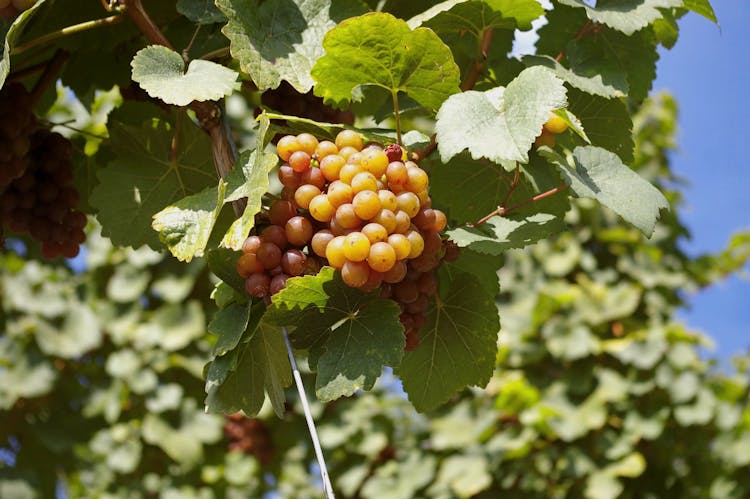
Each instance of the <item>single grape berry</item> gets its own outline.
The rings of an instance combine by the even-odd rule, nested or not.
[[[265,297],[269,294],[270,286],[270,277],[264,273],[253,273],[245,281],[245,291],[251,296],[259,298]]]
[[[564,119],[552,113],[547,122],[543,125],[543,129],[548,132],[554,134],[558,134],[562,133],[568,129],[568,123]]]
[[[394,143],[387,146],[384,150],[389,162],[402,161],[403,152],[402,148],[397,144]]]

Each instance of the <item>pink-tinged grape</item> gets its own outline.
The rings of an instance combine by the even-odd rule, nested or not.
[[[259,298],[265,297],[269,294],[270,286],[270,277],[264,273],[253,273],[245,281],[245,291],[251,296]]]
[[[371,246],[370,242],[366,236],[360,232],[353,232],[346,236],[345,235],[344,251],[344,255],[347,260],[357,262],[363,261],[368,258]]]
[[[416,194],[406,191],[408,192],[403,192],[397,195],[398,209],[404,212],[411,218],[415,216],[418,212],[420,208],[420,203],[419,199]]]
[[[272,243],[268,242],[263,242],[258,249],[256,253],[258,262],[266,269],[271,269],[280,265],[282,253],[279,247]]]
[[[336,208],[345,203],[349,203],[353,200],[354,194],[351,186],[341,181],[333,181],[328,187],[328,197],[332,205]]]
[[[359,133],[352,130],[343,130],[338,133],[335,139],[335,145],[340,149],[347,146],[352,147],[358,150],[361,150],[363,145],[362,138]]]
[[[435,226],[436,220],[436,215],[434,210],[430,208],[424,208],[419,210],[419,211],[413,219],[413,223],[421,230],[431,230]]]
[[[285,187],[296,188],[301,184],[301,175],[293,170],[290,165],[283,165],[279,167],[278,176],[279,180]]]
[[[444,230],[447,224],[447,218],[444,212],[438,209],[434,210],[436,221],[435,219],[435,224],[433,228],[436,232],[440,232]]]
[[[326,248],[325,257],[333,268],[341,269],[346,261],[346,258],[344,253],[345,241],[345,236],[336,236],[327,244]]]
[[[350,287],[360,288],[368,282],[370,274],[370,268],[367,263],[363,262],[346,261],[343,265],[341,271],[343,281]]]
[[[424,249],[424,240],[419,232],[414,230],[410,230],[405,234],[411,245],[410,252],[408,258],[412,259],[417,257],[423,253]]]
[[[442,240],[439,234],[433,230],[428,230],[421,233],[424,243],[424,252],[430,254],[438,254],[442,247]]]
[[[437,281],[433,273],[424,273],[419,276],[416,282],[420,293],[430,296],[437,294]]]
[[[303,252],[297,249],[291,249],[283,254],[281,261],[283,272],[289,276],[300,276],[305,270],[307,257]]]
[[[544,146],[552,148],[555,146],[556,140],[554,134],[545,130],[543,130],[541,134],[536,138],[534,143],[534,147],[538,148]]]
[[[292,169],[296,172],[301,173],[305,171],[310,167],[311,161],[311,156],[307,152],[301,151],[295,151],[290,157],[288,162]]]
[[[297,136],[297,141],[299,145],[300,150],[305,152],[309,155],[312,156],[315,152],[319,144],[318,140],[312,134],[308,133],[302,133]]]
[[[274,295],[284,289],[286,285],[286,281],[288,280],[289,276],[283,273],[276,275],[270,280],[269,289],[269,294]]]
[[[313,185],[322,190],[325,185],[326,181],[325,177],[322,172],[318,167],[312,167],[307,170],[301,174],[301,178],[302,184],[308,184]]]
[[[326,157],[330,155],[334,155],[338,153],[338,148],[334,143],[330,141],[325,140],[319,142],[317,147],[315,151],[315,155],[319,161]]]
[[[407,177],[408,175],[407,188],[412,192],[417,193],[426,189],[428,185],[429,181],[428,177],[426,172],[420,168],[416,166],[407,168]]]
[[[407,264],[403,261],[397,261],[392,268],[383,274],[383,280],[384,282],[392,284],[400,282],[403,280],[407,273]]]
[[[298,206],[303,209],[308,209],[311,201],[315,197],[321,194],[320,189],[314,185],[306,184],[301,186],[295,191],[294,196],[294,200],[297,205]]]
[[[390,188],[395,192],[400,192],[405,189],[408,182],[408,176],[407,167],[400,161],[395,161],[388,164],[386,171],[386,177]]]
[[[336,210],[335,219],[338,225],[345,229],[350,229],[359,226],[361,223],[361,219],[357,216],[353,206],[351,203],[346,203],[339,206]]]
[[[326,257],[326,248],[329,242],[335,237],[330,230],[322,230],[315,233],[311,241],[311,248],[315,254],[321,257]]]
[[[378,195],[373,191],[360,191],[355,195],[352,204],[357,217],[362,220],[369,220],[375,217],[380,212],[381,208],[380,201]]]
[[[242,253],[256,253],[262,242],[259,236],[249,236],[244,240],[242,247]]]
[[[399,145],[394,143],[387,146],[384,151],[388,158],[389,162],[402,161],[403,155],[403,149]]]
[[[393,232],[397,233],[404,234],[410,229],[411,223],[411,219],[409,215],[405,212],[401,210],[395,212],[396,226]]]
[[[368,191],[377,192],[378,188],[377,181],[375,177],[371,173],[367,172],[358,172],[352,179],[350,183],[352,189],[355,194],[364,191]]]
[[[263,242],[267,242],[272,243],[279,247],[282,251],[287,245],[287,240],[284,228],[280,226],[276,225],[270,225],[262,230],[260,234],[260,238]]]
[[[300,145],[298,141],[296,136],[288,135],[281,138],[278,142],[276,147],[278,156],[284,161],[288,161],[293,153],[300,150]]]
[[[373,270],[380,272],[387,272],[393,267],[397,260],[394,248],[389,244],[385,242],[376,242],[370,246],[369,254],[367,259],[368,263]]]
[[[244,278],[248,278],[251,274],[259,272],[263,272],[264,269],[262,265],[258,262],[256,254],[252,253],[246,253],[241,256],[238,260],[236,266],[237,273]]]
[[[331,220],[335,213],[335,208],[331,203],[328,196],[324,194],[320,194],[311,199],[308,208],[311,216],[316,220],[322,222],[327,222]]]
[[[409,255],[411,252],[411,244],[409,240],[405,235],[401,234],[392,234],[388,237],[387,241],[393,248],[395,252],[397,260],[403,260],[409,257]]]
[[[360,163],[364,169],[372,174],[376,177],[381,177],[386,171],[388,164],[389,164],[388,157],[385,152],[377,148],[369,148],[362,152],[362,157]]]
[[[285,200],[277,200],[270,206],[268,214],[271,224],[275,225],[284,226],[289,219],[296,215],[296,210],[294,205],[292,202]]]
[[[394,296],[398,302],[408,304],[417,300],[419,296],[419,291],[415,281],[403,280],[394,286]]]
[[[339,179],[339,174],[341,169],[346,163],[346,159],[337,154],[332,154],[324,157],[320,162],[320,169],[326,179],[331,182]]]
[[[417,192],[416,194],[420,202],[420,207],[423,208],[430,208],[432,205],[431,198],[430,198],[428,190],[425,189],[425,190]]]
[[[372,243],[381,242],[385,242],[388,238],[388,233],[386,229],[381,224],[377,223],[368,223],[360,230],[368,239]]]
[[[373,291],[381,287],[381,285],[383,282],[383,273],[375,271],[370,268],[369,276],[367,282],[359,288],[363,291],[368,292]]]
[[[295,216],[288,220],[285,226],[287,240],[291,245],[298,246],[304,246],[311,240],[313,233],[312,223],[306,217],[300,216]]]
[[[395,231],[397,223],[395,214],[393,211],[386,209],[381,209],[379,213],[372,219],[372,222],[379,224],[384,227],[389,235]]]

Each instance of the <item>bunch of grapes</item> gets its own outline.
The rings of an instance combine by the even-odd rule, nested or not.
[[[25,87],[18,83],[11,83],[0,89],[0,193],[12,182],[24,174],[28,164],[27,156],[30,148],[30,139],[36,128],[36,123],[32,109],[32,99]]]
[[[248,454],[253,454],[263,464],[268,464],[272,460],[273,454],[273,444],[269,430],[261,419],[245,417],[242,413],[237,413],[225,416],[224,432],[229,440],[229,450],[242,452]]]
[[[405,160],[405,154],[400,146],[393,144],[385,148],[375,144],[364,147],[361,136],[354,131],[344,130],[333,141],[318,141],[312,134],[288,135],[278,140],[277,151],[283,163],[277,174],[284,187],[279,198],[270,206],[267,215],[270,225],[245,240],[236,271],[245,279],[245,290],[253,297],[266,297],[283,289],[289,277],[317,271],[323,263],[340,270],[343,281],[350,286],[367,292],[380,288],[383,295],[396,301],[402,309],[401,319],[407,335],[407,348],[415,348],[418,340],[417,332],[424,323],[426,309],[437,288],[434,273],[446,253],[440,233],[446,226],[446,214],[432,207],[428,191],[428,176],[415,162]]]
[[[31,137],[27,160],[27,168],[21,176],[12,180],[0,197],[0,213],[4,225],[14,232],[20,234],[27,234],[41,242],[42,257],[51,259],[61,256],[72,258],[78,254],[80,245],[85,239],[84,228],[87,222],[86,215],[75,209],[79,201],[79,193],[73,185],[72,152],[71,143],[61,135],[44,129],[38,129]]]

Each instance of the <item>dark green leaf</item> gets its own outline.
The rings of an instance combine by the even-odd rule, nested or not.
[[[213,356],[219,356],[224,355],[228,352],[236,348],[241,338],[247,327],[251,312],[251,308],[249,303],[240,304],[236,303],[231,303],[225,308],[218,310],[207,327],[208,332],[219,336],[213,349]]]

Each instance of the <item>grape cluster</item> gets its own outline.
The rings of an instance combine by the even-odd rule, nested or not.
[[[241,452],[254,455],[264,465],[271,462],[273,455],[273,444],[270,433],[263,421],[259,419],[246,417],[241,413],[237,413],[225,416],[224,432],[229,441],[229,450]]]
[[[10,83],[0,90],[0,193],[12,182],[24,174],[28,164],[27,156],[30,148],[30,139],[36,128],[36,123],[32,109],[32,100],[30,95],[20,83]]]
[[[335,142],[318,140],[309,133],[283,136],[277,143],[277,153],[284,164],[279,168],[278,177],[284,187],[279,198],[270,206],[266,216],[270,225],[245,240],[236,270],[244,279],[247,293],[255,297],[266,297],[282,290],[288,277],[317,272],[323,263],[340,270],[343,281],[349,286],[367,291],[380,289],[384,296],[394,299],[402,309],[401,319],[407,335],[407,348],[415,348],[418,340],[417,332],[424,323],[426,309],[437,288],[433,273],[446,253],[440,233],[446,226],[446,214],[431,207],[427,173],[414,162],[404,160],[406,155],[400,146],[393,144],[385,148],[375,144],[364,147],[361,135],[346,129],[337,135]]]
[[[73,185],[72,152],[71,143],[61,135],[44,129],[39,129],[30,138],[26,169],[22,174],[10,182],[0,196],[0,215],[2,225],[19,234],[27,234],[41,242],[42,257],[51,259],[61,256],[72,258],[78,254],[80,245],[85,239],[84,228],[87,222],[86,216],[75,208],[79,201],[79,193]]]

